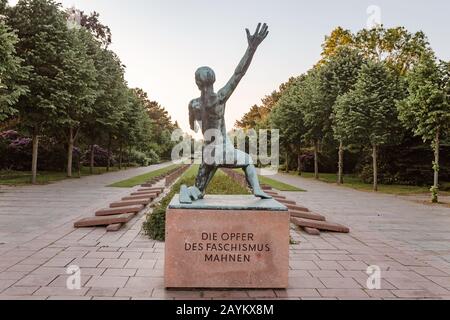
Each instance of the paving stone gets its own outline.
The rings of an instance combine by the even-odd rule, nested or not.
[[[114,297],[127,297],[132,298],[130,297],[137,298],[142,298],[146,297],[150,298],[151,297],[154,290],[153,288],[133,288],[127,287],[125,288],[119,288],[116,293]]]
[[[290,277],[289,280],[289,289],[310,289],[325,288],[324,284],[317,278],[309,277]]]
[[[128,259],[104,259],[100,264],[98,267],[103,268],[123,268],[128,261]]]
[[[287,298],[292,297],[296,298],[300,297],[305,298],[316,298],[320,297],[320,296],[319,292],[315,289],[289,289],[285,290],[275,290],[276,296],[280,298]]]
[[[313,277],[320,278],[327,277],[334,278],[338,278],[343,277],[342,275],[337,272],[339,271],[333,270],[310,270],[309,272]]]
[[[319,268],[315,263],[314,261],[290,261],[290,263],[289,264],[291,269],[298,270],[318,270]]]
[[[69,275],[59,275],[58,277],[46,286],[51,287],[60,287],[67,288],[67,281],[69,277]],[[91,276],[86,275],[82,273],[81,274],[81,286],[84,287],[89,280],[90,280]]]
[[[322,297],[328,298],[349,299],[353,299],[362,298],[366,299],[370,297],[369,296],[364,290],[360,289],[318,289],[319,293]]]
[[[125,268],[153,268],[156,264],[157,260],[151,259],[152,260],[146,259],[128,259],[130,260],[126,263]]]
[[[78,258],[73,261],[72,264],[73,265],[79,266],[81,268],[95,268],[101,263],[103,259],[99,258]]]
[[[426,290],[392,290],[392,293],[398,298],[404,299],[405,298],[421,299],[430,298],[438,298],[438,295],[433,294]]]
[[[140,259],[142,257],[143,253],[144,252],[122,252],[120,258],[129,259]]]
[[[69,265],[75,258],[71,257],[66,257],[62,258],[58,257],[55,257],[48,261],[48,262],[42,265],[45,267],[65,267]]]
[[[30,272],[38,268],[39,268],[40,265],[31,265],[17,264],[7,269],[8,272]]]
[[[94,276],[87,282],[86,287],[108,288],[123,288],[127,282],[129,278],[128,277],[110,276]]]
[[[0,280],[0,292],[16,283],[16,280]]]
[[[327,288],[332,289],[358,289],[363,287],[358,283],[358,282],[351,278],[335,277],[337,278],[327,277],[323,277],[319,279],[321,280],[321,281]]]
[[[13,296],[17,297],[24,296],[30,296],[40,288],[38,286],[34,287],[20,287],[12,286],[0,293],[0,300],[3,300],[3,296]]]
[[[322,270],[344,270],[344,267],[333,260],[329,260],[323,261],[325,260],[321,260],[319,261],[315,261],[315,264]]]
[[[441,277],[431,276],[427,278],[429,279],[435,283],[439,285],[448,289],[450,289],[450,277]]]
[[[90,288],[88,292],[87,293],[88,296],[97,297],[103,297],[110,298],[114,297],[114,296],[118,290],[117,288],[105,288],[93,287],[95,288]]]
[[[130,278],[126,285],[127,288],[164,288],[164,278],[162,277],[156,278],[158,277],[130,277]]]
[[[368,267],[369,266],[365,263],[360,261],[350,261],[347,260],[343,261],[338,261],[338,263],[342,265],[346,270],[353,271],[366,271]]]
[[[107,226],[106,229],[107,232],[116,232],[120,230],[123,226],[125,224],[118,223],[116,224],[112,224]]]
[[[249,296],[246,290],[205,290],[203,293],[203,297],[206,298],[227,299],[225,298],[232,299],[236,299],[240,298],[249,299]],[[155,293],[153,296],[158,297],[163,297],[165,293],[161,291],[163,290],[155,290],[156,295]],[[186,296],[190,296],[191,293],[192,292],[188,291],[184,293]]]
[[[112,268],[107,268],[103,274],[105,276],[123,276],[132,277],[136,275],[137,271],[137,269],[130,269]]]
[[[15,286],[26,286],[30,287],[39,286],[45,286],[51,283],[57,276],[53,275],[28,275],[23,278],[17,282],[16,281]]]

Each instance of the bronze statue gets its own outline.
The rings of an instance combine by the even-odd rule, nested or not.
[[[272,199],[261,189],[256,169],[250,156],[242,151],[235,149],[227,134],[224,115],[226,103],[247,71],[258,47],[269,34],[268,25],[259,23],[253,36],[247,28],[248,47],[245,54],[228,83],[218,93],[214,93],[214,84],[216,79],[214,71],[208,67],[200,67],[195,74],[196,83],[201,92],[201,97],[191,101],[189,105],[190,128],[198,133],[200,125],[205,141],[202,163],[200,167],[195,187],[182,186],[180,194],[180,203],[190,203],[204,197],[208,185],[219,168],[243,168],[247,181],[255,196],[264,199]]]

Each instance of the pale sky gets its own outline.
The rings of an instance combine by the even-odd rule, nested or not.
[[[150,97],[163,105],[184,130],[189,132],[188,117],[188,102],[200,94],[193,79],[196,69],[201,66],[210,66],[215,70],[217,77],[216,90],[220,89],[229,79],[245,51],[247,44],[245,28],[254,29],[258,22],[268,22],[270,34],[257,53],[250,69],[233,96],[228,102],[226,116],[228,130],[253,104],[259,104],[262,97],[270,93],[290,77],[299,75],[313,66],[320,59],[321,45],[325,36],[338,26],[356,31],[366,27],[369,16],[366,9],[373,4],[380,8],[381,22],[387,27],[404,26],[411,31],[423,30],[427,35],[438,57],[450,61],[450,23],[448,17],[450,10],[450,1],[446,0],[344,0],[340,1],[324,0],[128,0],[61,0],[65,8],[74,5],[85,12],[96,11],[100,13],[102,22],[111,27],[113,35],[113,49],[127,67],[126,78],[130,87],[140,87],[147,91]]]

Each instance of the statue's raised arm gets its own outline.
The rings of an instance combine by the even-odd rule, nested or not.
[[[252,36],[248,28],[246,30],[248,42],[248,47],[244,56],[237,67],[233,75],[226,85],[218,92],[218,96],[221,103],[225,103],[229,99],[243,77],[246,73],[252,61],[254,55],[259,45],[262,43],[269,33],[267,24],[263,24],[259,23],[256,30],[255,34]]]

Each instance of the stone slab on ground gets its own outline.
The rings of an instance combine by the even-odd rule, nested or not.
[[[124,224],[130,221],[135,215],[136,214],[131,213],[127,213],[125,214],[121,214],[121,215],[101,217],[85,218],[78,221],[74,224],[75,229],[76,228],[91,227],[102,226],[106,226],[114,224]]]
[[[306,219],[311,220],[322,221],[326,221],[326,219],[324,216],[317,214],[313,213],[305,212],[294,211],[290,210],[291,217]]]
[[[150,191],[160,192],[160,193],[164,191],[164,188],[160,187],[151,187],[149,188],[141,188],[136,191],[141,192],[152,192]]]
[[[151,203],[151,200],[135,200],[131,201],[123,201],[115,202],[110,204],[110,208],[114,208],[127,207],[138,205],[145,205],[145,206]]]
[[[311,211],[307,208],[302,206],[296,205],[286,204],[286,206],[289,210],[305,212],[309,212]]]
[[[145,192],[135,192],[131,193],[131,196],[152,196],[156,197],[159,196],[160,192],[152,191],[147,192],[143,191]]]
[[[128,213],[137,213],[143,210],[144,209],[144,205],[138,205],[134,206],[116,208],[108,208],[99,210],[94,214],[99,217],[103,216],[107,216],[123,214]]]
[[[302,227],[313,228],[324,231],[328,231],[342,233],[347,233],[351,232],[349,228],[339,224],[327,222],[309,220],[298,218],[291,218],[291,221],[298,226]]]
[[[124,201],[128,201],[143,200],[149,200],[151,201],[155,199],[157,197],[153,195],[139,195],[137,196],[131,196],[125,197],[120,200]]]

